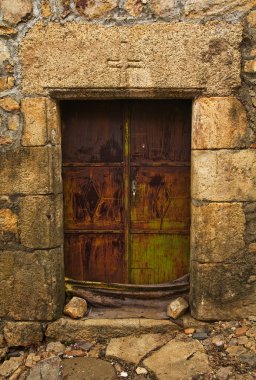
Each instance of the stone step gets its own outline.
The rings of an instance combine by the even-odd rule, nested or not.
[[[135,334],[158,333],[166,334],[179,329],[177,325],[170,321],[166,320],[159,320],[138,318],[122,319],[100,319],[94,320],[90,319],[80,320],[73,320],[63,317],[54,322],[49,323],[45,334],[48,341],[49,340],[55,340],[59,341],[72,342],[76,340],[84,340],[88,341],[100,339],[107,339]]]

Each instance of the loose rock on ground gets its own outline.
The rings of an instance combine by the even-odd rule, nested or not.
[[[80,318],[82,318],[85,314],[87,310],[87,304],[86,300],[83,299],[78,297],[73,297],[66,305],[64,309],[64,314],[70,317],[75,319]]]
[[[189,306],[188,302],[182,297],[179,297],[172,301],[171,301],[167,308],[167,315],[172,318],[175,319],[176,319],[183,315],[187,310]]]

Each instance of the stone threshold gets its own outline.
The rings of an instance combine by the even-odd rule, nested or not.
[[[134,334],[139,334],[156,333],[167,334],[179,330],[179,326],[169,320],[161,320],[141,318],[113,319],[93,319],[73,320],[69,318],[63,317],[48,324],[45,334],[47,341],[53,341],[72,342],[81,340],[90,341],[95,341],[126,336]]]
[[[158,334],[162,334],[168,336],[173,335],[174,332],[178,332],[190,327],[197,328],[206,328],[210,323],[196,320],[188,313],[174,322],[169,319],[139,318],[106,318],[90,319],[86,317],[79,319],[71,319],[70,317],[64,316],[52,322],[20,321],[3,321],[0,333],[0,338],[9,347],[16,347],[20,346],[27,347],[39,344],[44,341],[60,341],[66,343],[73,343],[77,341],[98,342],[107,341],[112,338],[124,337],[130,335]]]

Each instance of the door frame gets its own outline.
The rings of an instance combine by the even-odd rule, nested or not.
[[[58,115],[58,133],[61,137],[61,129],[60,106],[59,101],[64,100],[95,100],[99,101],[104,100],[178,100],[191,100],[192,104],[191,127],[191,134],[192,136],[193,114],[193,101],[201,94],[201,89],[185,89],[182,91],[178,89],[176,90],[170,91],[170,89],[125,89],[96,89],[60,89],[52,89],[49,91],[53,101],[55,102]],[[65,287],[70,292],[72,285],[77,282],[66,277],[65,278]],[[129,138],[128,131],[128,115],[125,116],[124,135],[124,139]],[[82,283],[97,287],[100,282],[84,281],[80,281]],[[125,231],[125,239],[129,240],[129,220],[125,223],[127,231]],[[129,185],[128,176],[126,175],[127,180],[124,184],[125,192],[129,193]],[[129,209],[129,197],[125,197],[127,203],[125,207]],[[192,187],[192,172],[190,177],[191,189]],[[129,260],[129,251],[125,258]],[[191,217],[190,232],[192,228],[192,219]],[[192,167],[192,160],[193,156],[191,154],[191,169]],[[129,169],[129,165],[125,165],[127,171]],[[62,229],[64,232],[63,219],[62,221]],[[192,260],[190,248],[190,263]],[[62,188],[63,193],[63,182],[61,176]],[[129,151],[126,158],[129,160]],[[125,217],[129,214],[125,211]],[[127,142],[128,141],[124,141],[124,147]],[[64,206],[62,203],[62,211]],[[62,166],[62,159],[60,165]],[[191,202],[190,204],[190,210],[191,208]],[[128,264],[127,266],[127,272],[128,270]],[[62,172],[62,167],[60,169]]]

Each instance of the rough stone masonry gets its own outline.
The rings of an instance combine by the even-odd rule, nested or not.
[[[1,286],[0,317],[21,328],[29,322],[41,337],[40,323],[56,319],[62,315],[64,298],[61,156],[61,138],[57,99],[66,98],[140,97],[145,98],[177,97],[193,99],[192,148],[192,183],[191,266],[191,286],[190,303],[193,316],[203,320],[229,319],[256,314],[256,133],[255,118],[256,96],[256,0],[97,0],[92,1],[76,0],[2,0],[0,7],[0,155],[0,282]],[[131,59],[139,63],[133,69],[126,64]],[[112,65],[113,60],[120,62],[118,66]]]

